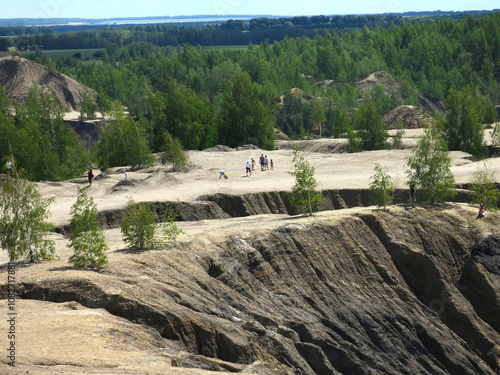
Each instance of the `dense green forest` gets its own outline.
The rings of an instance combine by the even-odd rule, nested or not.
[[[314,37],[316,30],[320,30],[338,34],[358,30],[364,26],[369,27],[381,26],[387,28],[391,25],[398,25],[405,21],[421,23],[442,19],[462,20],[471,14],[482,15],[488,11],[460,12],[436,12],[411,12],[395,14],[327,16],[263,17],[255,18],[245,21],[238,19],[230,19],[225,22],[214,22],[196,23],[179,22],[142,25],[109,25],[97,24],[92,19],[87,25],[85,20],[76,20],[72,22],[85,22],[81,25],[57,25],[58,20],[54,19],[52,26],[0,26],[0,47],[0,51],[4,51],[11,47],[15,47],[21,51],[68,49],[104,48],[108,43],[115,43],[121,46],[137,41],[146,41],[158,46],[175,46],[186,44],[209,46],[259,44],[267,39],[272,42],[281,40],[286,37],[290,38],[301,37]]]
[[[379,22],[369,27],[365,25],[359,30],[339,34],[311,28],[311,37],[285,37],[271,43],[266,39],[258,45],[250,43],[246,49],[213,49],[187,44],[175,47],[167,41],[153,43],[150,39],[162,34],[156,25],[124,28],[121,37],[113,42],[107,39],[104,52],[93,61],[80,61],[77,56],[53,60],[35,51],[28,57],[69,76],[97,91],[96,106],[105,113],[120,104],[127,107],[134,121],[117,120],[118,134],[125,124],[133,135],[144,137],[153,153],[162,150],[166,131],[180,140],[186,149],[204,149],[220,143],[233,147],[249,143],[265,148],[273,148],[273,128],[278,128],[294,139],[320,133],[324,136],[343,136],[366,125],[366,113],[376,120],[400,104],[418,104],[417,92],[434,99],[451,103],[455,112],[440,114],[445,129],[465,113],[470,113],[470,126],[494,120],[493,105],[500,102],[499,72],[500,49],[500,12],[475,17],[471,15],[460,21],[445,19],[422,23],[403,22],[385,27]],[[385,87],[377,86],[364,93],[356,83],[376,71],[385,71],[400,84],[400,91],[386,92]],[[448,130],[450,146],[483,155],[477,143],[456,141],[457,133]],[[122,160],[120,156],[101,153],[99,160],[104,166],[114,166],[112,160]],[[264,35],[272,35],[274,27],[256,29]],[[374,142],[376,147],[388,147],[388,142]],[[6,148],[2,145],[2,157],[6,155]]]

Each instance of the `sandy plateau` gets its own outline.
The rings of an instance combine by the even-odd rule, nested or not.
[[[87,308],[75,302],[56,303],[36,300],[18,299],[16,303],[16,368],[7,367],[6,349],[9,345],[6,332],[6,299],[2,303],[2,322],[0,326],[0,374],[204,374],[213,373],[206,364],[200,367],[208,370],[171,367],[171,361],[190,357],[176,342],[165,340],[153,329],[113,315],[101,308]],[[143,170],[134,171],[124,167],[111,169],[105,172],[94,171],[96,177],[88,192],[94,198],[99,210],[111,210],[124,207],[129,196],[137,202],[195,201],[201,196],[219,193],[238,195],[252,192],[287,191],[293,186],[293,178],[288,174],[292,169],[292,152],[288,141],[277,141],[275,151],[253,149],[226,151],[189,151],[191,166],[184,172],[172,172],[169,166],[157,166]],[[400,189],[406,187],[406,161],[421,129],[406,131],[403,150],[361,152],[355,154],[331,152],[345,147],[346,140],[324,139],[298,142],[305,151],[306,158],[315,168],[315,175],[322,189],[367,189],[376,163],[386,166]],[[183,249],[189,249],[188,244],[201,236],[223,237],[229,233],[272,229],[287,223],[306,223],[312,219],[282,215],[259,215],[221,220],[205,220],[194,222],[177,222],[185,233],[177,239]],[[15,271],[16,283],[49,279],[54,275],[64,273],[94,279],[99,273],[81,270],[72,270],[67,263],[70,251],[67,238],[60,234],[53,234],[59,259],[34,265],[19,264]],[[55,202],[51,207],[51,221],[57,226],[68,224],[70,207],[76,200],[78,188],[88,186],[86,175],[73,180],[61,182],[42,182],[38,184],[43,195],[55,197]],[[137,254],[124,251],[120,230],[116,228],[104,231],[109,247],[109,264],[105,267],[109,273],[121,263],[133,262]],[[452,152],[452,171],[458,185],[470,182],[473,173],[482,162],[476,162],[468,153]],[[263,366],[257,362],[246,366],[239,366],[208,358],[230,371],[259,374],[272,374],[274,370],[269,365]],[[375,210],[375,207],[320,212],[314,220],[334,221],[354,212]],[[261,171],[257,160],[262,153],[274,162],[274,170]],[[7,256],[3,251],[0,255],[0,276],[4,285],[7,278]],[[488,159],[490,170],[495,172],[496,181],[500,183],[500,158]],[[252,158],[256,159],[256,166],[251,176],[245,176],[245,163]],[[462,212],[472,216],[477,211],[465,204]],[[219,179],[219,170],[226,170],[230,179]],[[129,183],[123,185],[124,169],[128,171]],[[399,202],[393,210],[405,210],[404,202]],[[178,249],[170,249],[173,260],[177,257]]]

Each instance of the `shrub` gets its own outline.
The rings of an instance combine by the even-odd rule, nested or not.
[[[100,223],[97,219],[97,207],[92,197],[88,196],[85,188],[80,188],[77,200],[71,208],[70,212],[72,216],[70,223],[72,229],[73,235],[70,241],[69,247],[73,248],[73,254],[68,261],[76,267],[98,267],[108,262],[106,252],[108,248],[103,235],[99,230]]]

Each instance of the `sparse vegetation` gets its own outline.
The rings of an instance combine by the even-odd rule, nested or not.
[[[302,151],[295,147],[294,148],[293,166],[294,170],[288,173],[295,178],[295,183],[290,194],[288,194],[291,203],[300,214],[306,214],[310,216],[319,210],[322,202],[322,195],[314,189],[319,185],[314,176],[315,168],[311,166],[304,156]]]
[[[374,169],[375,173],[371,178],[373,180],[370,184],[370,188],[374,202],[376,203],[379,208],[382,207],[387,211],[387,206],[392,204],[395,187],[395,183],[389,174],[387,168],[377,164]]]
[[[451,172],[451,159],[448,152],[445,141],[438,127],[426,128],[423,135],[417,142],[417,146],[413,151],[407,162],[409,168],[406,172],[409,180],[409,184],[415,183],[418,192],[420,201],[435,203],[444,202],[446,198],[456,195],[456,190],[454,187],[454,178]]]
[[[165,142],[162,148],[162,152],[160,155],[162,165],[165,165],[167,163],[171,163],[174,171],[179,171],[183,169],[188,166],[189,162],[189,158],[187,154],[184,150],[180,141],[172,136],[166,131],[164,135]]]
[[[69,246],[73,249],[73,253],[69,259],[69,263],[78,268],[91,267],[100,267],[108,262],[106,252],[108,249],[104,236],[99,229],[100,224],[96,217],[97,213],[97,206],[92,197],[88,195],[86,188],[80,188],[77,200],[71,208],[70,212],[72,216],[70,223],[72,231],[72,235]]]
[[[154,213],[148,203],[144,202],[137,204],[133,199],[129,198],[126,211],[125,210],[121,226],[121,231],[123,235],[124,241],[127,244],[128,248],[140,250],[157,248],[172,243],[175,247],[177,236],[184,232],[178,228],[174,221],[176,214],[172,207],[168,206],[164,212],[164,223],[158,223],[159,220],[155,212]]]
[[[36,184],[25,179],[16,174],[14,177],[0,179],[0,247],[8,253],[10,261],[15,261],[26,258],[32,262],[41,259],[52,259],[55,255],[55,245],[53,241],[46,238],[47,234],[54,229],[53,225],[47,221],[49,214],[48,208],[53,202],[55,198],[46,198],[42,197]]]
[[[477,168],[473,175],[472,183],[470,188],[471,194],[471,203],[479,205],[479,204],[483,203],[486,209],[493,210],[498,210],[498,205],[500,198],[500,192],[495,185],[495,175],[494,171],[490,170],[487,163],[484,163]]]

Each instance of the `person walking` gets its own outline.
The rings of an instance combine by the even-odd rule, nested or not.
[[[252,175],[251,168],[250,160],[247,160],[246,165],[246,176],[250,175],[250,176]]]
[[[416,193],[415,184],[411,184],[410,187],[410,197],[411,207],[413,208],[415,207],[416,197]]]
[[[92,169],[88,169],[90,170],[87,173],[88,177],[89,187],[92,185],[92,181],[94,177],[94,175]]]

